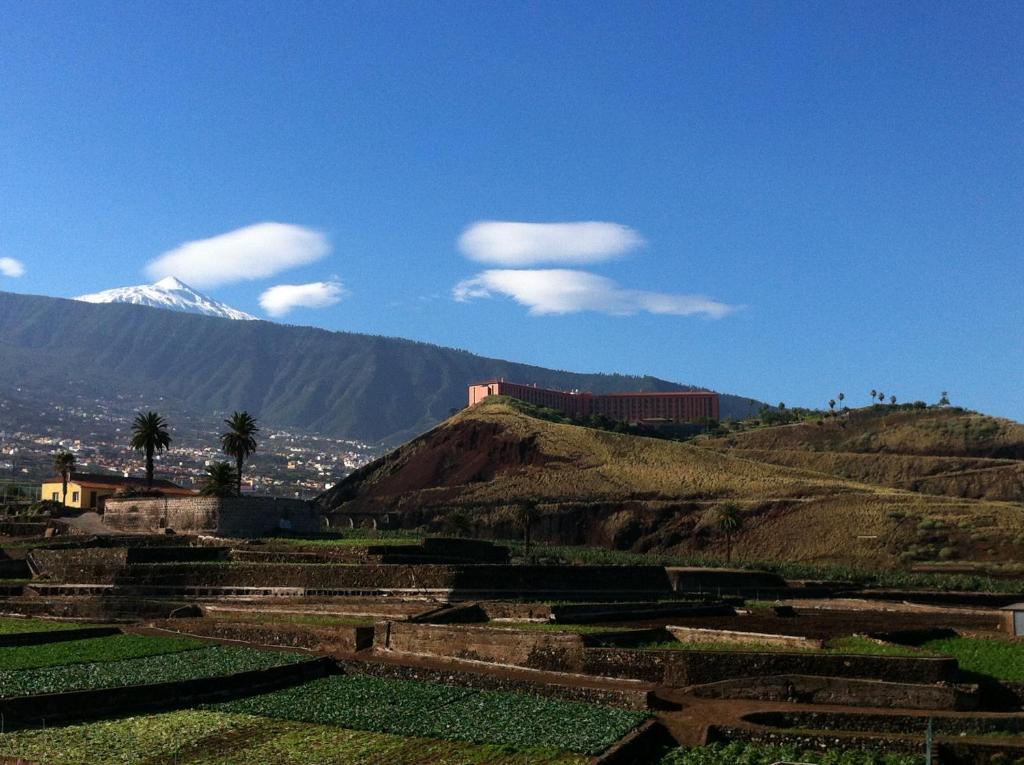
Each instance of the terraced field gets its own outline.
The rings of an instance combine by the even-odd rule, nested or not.
[[[300,661],[306,657],[299,654],[265,651],[237,647],[190,645],[196,641],[173,641],[182,644],[176,651],[167,643],[139,647],[148,651],[128,658],[117,658],[122,652],[101,645],[87,651],[70,649],[62,662],[54,652],[37,660],[29,654],[19,653],[18,657],[4,660],[3,652],[23,649],[0,649],[0,659],[7,668],[0,670],[0,697],[7,697],[108,688],[223,676],[247,671],[266,669]],[[71,646],[75,642],[102,642],[111,638],[103,638],[96,641],[76,641],[44,647],[50,649]],[[152,653],[162,647],[165,653]]]
[[[674,749],[662,758],[659,765],[773,765],[780,762],[797,762],[809,765],[920,765],[922,757],[912,755],[850,750],[809,751],[786,745],[760,745],[741,742],[714,744],[698,748],[686,748]]]
[[[74,629],[92,626],[92,625],[70,622],[63,622],[51,620],[14,617],[0,617],[0,635],[17,634],[35,632],[45,632]]]
[[[592,705],[510,693],[466,689],[437,684],[356,676],[333,676],[276,692],[233,701],[211,707],[217,711],[252,714],[296,721],[330,724],[367,731],[507,746],[515,748],[544,747],[590,754],[601,752],[645,719],[647,715]]]
[[[350,730],[333,726],[206,710],[185,710],[163,714],[131,717],[82,725],[22,731],[0,735],[0,756],[21,757],[54,765],[93,765],[100,762],[124,765],[152,765],[156,763],[175,763],[179,765],[247,765],[260,762],[287,765],[378,765],[383,762],[400,765],[585,765],[588,757],[563,751],[531,747],[522,749]]]
[[[124,634],[45,644],[0,648],[0,671],[18,670],[80,663],[109,662],[199,649],[207,645],[199,641],[166,637],[149,637]]]

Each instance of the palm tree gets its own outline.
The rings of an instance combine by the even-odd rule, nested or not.
[[[711,518],[711,525],[725,537],[727,550],[726,555],[727,562],[731,561],[733,536],[743,531],[745,520],[739,505],[733,502],[727,502],[715,509]]]
[[[879,401],[883,403],[884,403],[885,397],[885,393],[880,391],[878,394]]]
[[[874,403],[874,399],[877,397],[878,393],[875,389],[871,389],[870,394],[870,398],[871,396],[872,403]]]
[[[828,403],[830,409],[833,413],[835,408],[836,404],[836,403],[835,399],[830,399]]]
[[[55,473],[61,476],[62,484],[62,503],[66,505],[66,500],[68,488],[68,482],[77,462],[74,454],[70,452],[62,450],[55,455],[53,465]]]
[[[526,499],[518,504],[516,508],[518,523],[524,534],[524,556],[527,562],[530,562],[531,554],[532,528],[535,518],[537,506],[537,501],[533,499]]]
[[[897,403],[897,399],[896,395],[891,395],[890,398],[890,402],[893,406]]]
[[[167,429],[167,423],[162,416],[153,411],[138,413],[132,425],[132,438],[129,446],[136,451],[144,451],[146,460],[146,478],[147,488],[152,489],[154,468],[153,462],[154,452],[169,449],[171,438]]]
[[[255,435],[260,430],[256,425],[256,420],[246,411],[236,412],[223,422],[228,426],[229,430],[221,436],[222,451],[235,458],[236,466],[237,494],[241,497],[241,488],[243,464],[246,458],[256,451],[257,447]]]
[[[236,473],[229,462],[219,461],[206,466],[205,475],[199,493],[205,496],[222,497],[228,497],[234,495],[236,483]]]
[[[843,408],[843,402],[845,398],[845,394],[843,392],[839,392],[837,397],[839,402],[840,408],[841,411]]]
[[[949,406],[950,404],[947,391],[942,391],[940,399],[938,403],[939,406]]]

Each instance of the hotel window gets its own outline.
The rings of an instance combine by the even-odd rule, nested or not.
[[[80,497],[80,492],[76,491],[72,493],[72,499],[74,502],[78,502]]]

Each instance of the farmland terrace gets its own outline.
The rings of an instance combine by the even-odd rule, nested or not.
[[[962,592],[964,575],[876,580],[802,570],[800,579],[775,571],[681,565],[684,561],[547,547],[418,536],[406,533],[351,530],[343,534],[240,540],[159,535],[92,538],[17,537],[4,540],[4,563],[11,575],[0,596],[0,756],[49,763],[123,762],[526,763],[689,763],[773,762],[782,756],[820,763],[823,751],[852,763],[918,763],[927,718],[933,719],[941,763],[1004,761],[1024,748],[1024,646],[1014,640],[1003,605],[1022,599],[1014,579],[999,579],[985,592]]]

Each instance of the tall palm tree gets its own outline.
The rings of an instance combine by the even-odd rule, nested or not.
[[[55,473],[61,476],[62,482],[62,503],[66,505],[66,500],[68,489],[68,482],[77,462],[74,454],[63,450],[55,454],[53,465]]]
[[[132,426],[132,436],[129,447],[137,451],[144,451],[146,460],[146,478],[147,488],[152,489],[154,468],[153,462],[154,452],[169,449],[171,441],[167,423],[163,417],[154,411],[137,414]]]
[[[228,497],[234,495],[236,484],[236,475],[231,463],[220,461],[208,465],[205,470],[205,475],[199,493],[205,496]]]
[[[260,430],[256,425],[256,420],[246,411],[236,412],[223,422],[228,426],[228,431],[221,435],[221,443],[222,449],[226,454],[235,458],[236,465],[237,493],[241,497],[241,488],[243,464],[246,458],[256,451],[257,447],[255,435]]]
[[[728,502],[716,508],[713,522],[716,529],[725,536],[727,549],[726,554],[727,562],[731,561],[733,537],[744,529],[745,519],[739,506],[733,502]]]
[[[874,403],[874,399],[876,398],[878,394],[877,390],[871,388],[870,395],[872,401],[872,405]]]
[[[836,403],[836,399],[830,399],[828,403],[830,410],[830,411],[834,411]]]
[[[843,408],[843,402],[845,398],[845,394],[843,392],[839,392],[837,398],[839,402],[840,408],[841,411]]]

